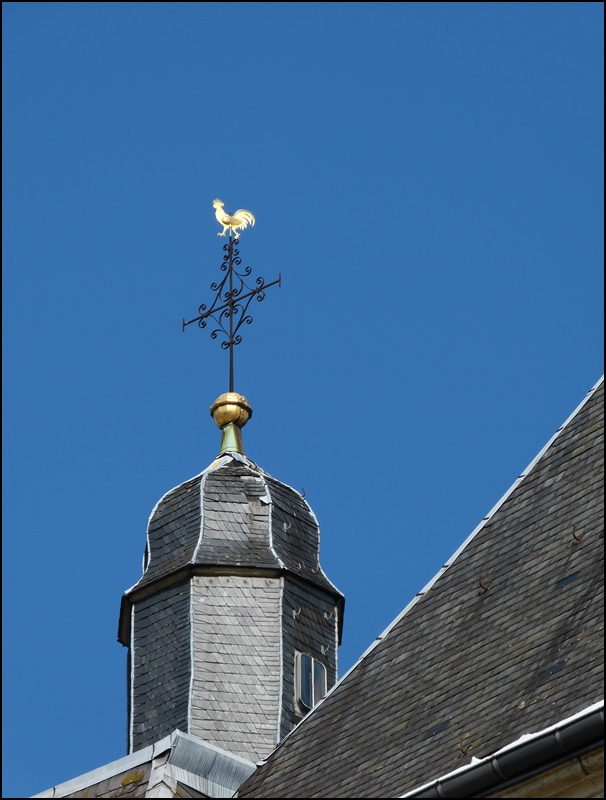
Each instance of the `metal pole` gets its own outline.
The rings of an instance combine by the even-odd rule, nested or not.
[[[230,229],[229,236],[229,292],[230,302],[229,315],[230,331],[229,344],[230,354],[229,377],[229,391],[234,393],[234,376],[233,353],[234,344],[233,329],[233,315],[234,311],[233,292],[233,243],[232,232]]]

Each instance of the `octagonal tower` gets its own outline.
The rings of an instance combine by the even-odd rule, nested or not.
[[[337,681],[337,650],[342,629],[344,598],[323,572],[319,560],[320,531],[315,515],[301,494],[264,472],[243,454],[241,429],[253,412],[243,396],[231,392],[217,400],[210,410],[223,433],[220,456],[200,474],[167,492],[157,503],[149,519],[142,578],[122,596],[118,640],[128,647],[128,751],[136,751],[179,729],[254,762],[267,755]]]

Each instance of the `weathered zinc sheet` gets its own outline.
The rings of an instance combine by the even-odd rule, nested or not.
[[[233,576],[194,576],[193,583],[194,662],[191,705],[191,722],[190,733],[232,753],[255,762],[268,755],[276,745],[280,694],[280,578]]]
[[[333,597],[320,589],[287,577],[284,582],[282,618],[283,686],[283,708],[281,722],[281,739],[305,716],[305,710],[299,707],[295,699],[295,652],[307,653],[325,665],[327,672],[327,689],[332,688],[337,678],[337,659],[338,611]]]
[[[164,589],[159,593],[135,603],[134,610],[134,639],[130,654],[134,667],[130,683],[131,698],[130,703],[133,712],[132,727],[130,733],[131,753],[157,741],[177,729],[186,731],[190,677],[190,585],[186,583]]]
[[[502,747],[526,732],[539,730],[595,702],[603,696],[603,566],[603,383],[560,433],[540,459],[450,565],[374,647],[240,789],[239,797],[394,797]]]

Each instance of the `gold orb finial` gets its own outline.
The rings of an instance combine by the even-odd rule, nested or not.
[[[228,392],[221,395],[210,408],[210,413],[218,427],[222,430],[222,438],[220,455],[231,452],[237,452],[244,455],[241,430],[252,416],[252,409],[245,397],[239,393]]]

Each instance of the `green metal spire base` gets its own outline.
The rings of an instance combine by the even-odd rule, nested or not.
[[[235,423],[231,422],[222,427],[222,438],[219,456],[230,453],[238,453],[244,455],[242,435],[241,430]]]

